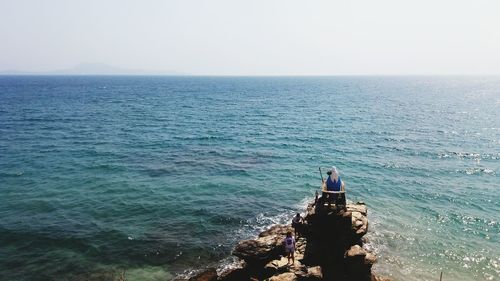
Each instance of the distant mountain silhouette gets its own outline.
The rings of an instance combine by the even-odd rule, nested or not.
[[[153,71],[143,70],[129,69],[116,67],[101,63],[83,63],[75,66],[71,68],[51,71],[35,72],[12,70],[0,71],[0,74],[15,75],[186,75],[186,74],[173,71]]]

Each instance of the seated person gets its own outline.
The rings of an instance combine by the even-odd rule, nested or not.
[[[345,191],[345,188],[344,183],[341,179],[339,175],[339,173],[335,166],[333,166],[327,173],[328,177],[326,181],[324,181],[322,187],[323,191]],[[343,194],[337,194],[323,193],[323,195],[327,200],[328,198],[328,204],[330,205],[332,200],[334,200],[336,204],[337,204],[339,197],[342,199],[341,201],[345,207],[345,195]]]

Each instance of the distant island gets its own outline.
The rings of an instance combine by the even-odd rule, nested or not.
[[[0,71],[0,75],[169,75],[173,76],[182,75],[189,75],[187,74],[174,71],[157,71],[143,70],[122,68],[108,65],[101,63],[82,63],[70,68],[48,71],[41,71],[37,72],[33,71],[28,71],[10,70]]]

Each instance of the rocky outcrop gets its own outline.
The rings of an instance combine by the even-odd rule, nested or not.
[[[324,280],[364,280],[369,281],[371,278],[371,268],[376,260],[375,254],[367,252],[363,247],[363,242],[361,238],[368,232],[367,207],[362,201],[354,204],[347,204],[345,208],[339,209],[331,208],[312,204],[308,206],[306,217],[307,224],[306,229],[307,245],[304,257],[306,264],[321,265]]]
[[[288,231],[293,231],[290,225],[276,225],[263,232],[257,238],[238,242],[232,254],[244,261],[239,267],[221,272],[216,278],[223,281],[261,280],[280,281],[327,280],[352,281],[391,281],[373,274],[371,268],[377,259],[375,254],[363,247],[364,241],[363,236],[368,232],[367,206],[362,202],[348,204],[344,207],[338,208],[324,205],[318,200],[307,207],[305,218],[305,223],[296,244],[295,261],[294,265],[289,265],[282,246],[282,242]],[[200,275],[197,280],[213,280],[213,271],[204,275]]]
[[[247,240],[240,241],[236,246],[233,252],[234,255],[244,260],[249,264],[255,265],[264,264],[271,260],[278,258],[284,251],[281,243],[288,230],[289,231],[293,231],[292,226],[276,225],[261,233],[257,239]]]

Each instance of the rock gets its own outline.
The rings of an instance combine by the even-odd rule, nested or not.
[[[274,236],[278,235],[282,236],[286,236],[287,232],[291,231],[290,232],[294,233],[294,229],[289,225],[275,225],[270,228],[264,231],[259,234],[259,237]]]
[[[289,268],[289,271],[293,273],[297,276],[297,278],[302,280],[303,279],[307,277],[307,267],[297,262],[294,265]]]
[[[294,255],[295,261],[297,263],[301,264],[301,262],[299,261],[303,260],[304,256],[302,253],[298,253],[297,250]]]
[[[352,229],[357,236],[361,238],[363,236],[367,233],[368,229],[368,220],[366,216],[361,212],[355,211],[351,211],[351,215]]]
[[[312,203],[308,205],[306,209],[306,214],[309,215],[315,215],[316,209],[315,203]]]
[[[367,253],[366,252],[361,246],[357,245],[353,245],[346,253],[346,257],[347,257],[351,258],[358,257],[362,256],[363,258],[365,257]]]
[[[255,264],[265,264],[270,261],[279,257],[279,255],[284,253],[282,242],[288,231],[293,233],[293,229],[291,226],[281,225],[275,225],[269,229],[260,233],[258,239],[240,241],[236,246],[233,252],[234,255],[244,260],[248,263]]]
[[[322,270],[320,266],[313,266],[315,267],[311,267],[307,268],[307,276],[308,278],[313,280],[315,279],[319,280],[323,279],[323,277]]]
[[[376,255],[372,253],[367,253],[365,257],[365,264],[370,265],[372,265],[376,263],[377,259]]]
[[[265,267],[268,268],[281,269],[289,267],[288,258],[284,256],[279,259],[273,260],[266,264]],[[298,253],[296,253],[295,256],[295,262],[292,268],[299,268],[302,266],[302,262],[301,264],[300,260],[303,259],[303,255]]]
[[[365,216],[367,215],[367,209],[366,205],[362,204],[347,204],[346,208],[348,212],[358,212]]]
[[[280,259],[274,260],[265,265],[264,270],[264,275],[267,276],[277,275],[286,272],[295,274],[296,277],[302,280],[304,276],[307,277],[307,267],[305,266],[299,261],[303,256],[299,254],[296,254],[295,261],[293,265],[288,263],[287,257],[283,257]]]
[[[371,281],[392,281],[392,279],[386,277],[378,276],[374,274],[372,274],[371,277]]]
[[[248,263],[253,264],[264,264],[271,260],[275,259],[284,251],[281,243],[283,238],[276,235],[269,235],[271,236],[260,237],[254,240],[245,240],[238,243],[232,254],[244,260]]]
[[[375,261],[375,257],[373,254],[369,253],[359,245],[353,245],[350,249],[346,251],[345,258],[347,265],[348,274],[356,280],[370,280],[371,272],[371,267]]]
[[[246,263],[242,260],[240,260],[240,261],[236,263],[231,263],[233,264],[229,267],[226,266],[222,268],[219,268],[220,271],[218,273],[219,277],[218,280],[232,281],[236,281],[248,279],[249,273],[248,267],[247,267]]]
[[[368,228],[367,209],[366,205],[357,203],[358,204],[350,204],[346,205],[347,211],[351,213],[352,229],[355,231],[356,235],[360,236],[360,237],[366,234],[368,230]]]
[[[278,270],[284,268],[286,268],[288,265],[288,259],[285,257],[283,257],[280,259],[273,260],[266,264],[265,268],[272,268]]]
[[[217,272],[215,268],[210,268],[205,270],[190,278],[188,281],[215,281],[218,279]]]
[[[307,244],[306,240],[302,237],[298,239],[296,243],[296,251],[301,254],[304,254]]]
[[[248,269],[246,268],[233,268],[235,269],[230,269],[225,271],[220,275],[218,280],[229,281],[235,281],[246,280],[250,279],[250,273]]]
[[[294,273],[288,272],[286,273],[284,273],[270,277],[268,280],[271,281],[296,281],[298,280],[296,275]]]

